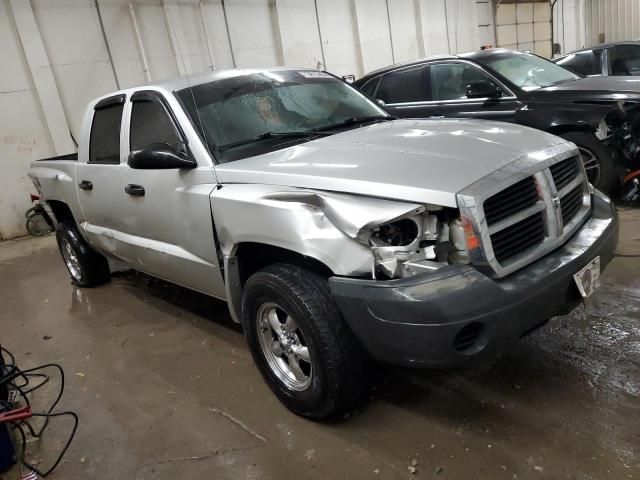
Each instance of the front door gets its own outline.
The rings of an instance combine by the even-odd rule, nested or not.
[[[413,98],[408,101],[387,103],[385,108],[393,115],[406,118],[451,117],[476,118],[511,122],[515,121],[516,110],[522,106],[513,95],[494,78],[478,67],[468,62],[458,61],[443,61],[431,63],[427,66],[422,66],[420,85],[423,85],[422,101]],[[494,98],[467,98],[467,87],[474,82],[489,82],[502,88],[502,96]],[[401,71],[388,74],[383,77],[378,90],[384,92],[389,83],[398,83],[398,78],[393,78],[399,74],[406,76],[409,71]],[[404,90],[405,80],[393,88],[400,93]]]
[[[127,261],[135,268],[153,275],[205,293],[224,298],[224,286],[217,259],[209,197],[215,185],[212,165],[199,165],[195,168],[154,168],[136,169],[124,164],[120,194],[123,199],[123,225],[124,237],[127,244]],[[130,152],[152,148],[160,144],[168,145],[178,152],[190,155],[186,138],[167,100],[158,92],[144,91],[133,94],[127,110],[129,127],[128,144]]]

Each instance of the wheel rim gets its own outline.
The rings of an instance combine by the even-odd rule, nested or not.
[[[582,147],[578,147],[584,167],[586,171],[587,177],[589,181],[592,185],[596,185],[600,178],[601,171],[600,164],[596,156],[590,151]]]
[[[270,369],[283,384],[289,389],[299,391],[306,389],[310,385],[313,375],[313,367],[306,342],[294,319],[289,315],[278,305],[272,302],[267,302],[260,306],[257,313],[257,332],[262,352]]]
[[[62,238],[61,243],[61,252],[66,265],[70,273],[75,280],[79,281],[82,279],[82,275],[80,265],[78,258],[70,244],[68,240]]]

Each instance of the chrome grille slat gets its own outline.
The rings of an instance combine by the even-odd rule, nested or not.
[[[561,198],[562,218],[564,225],[568,224],[575,216],[579,211],[582,206],[583,202],[584,191],[581,184]]]
[[[539,198],[535,182],[532,177],[528,177],[492,196],[484,202],[484,210],[488,225],[494,224],[506,217],[536,203]]]
[[[501,263],[508,259],[533,247],[544,240],[545,234],[544,218],[542,211],[519,222],[498,233],[491,236],[493,250],[497,260]]]
[[[549,168],[557,190],[559,191],[578,176],[579,168],[578,159],[573,157],[550,166]]]

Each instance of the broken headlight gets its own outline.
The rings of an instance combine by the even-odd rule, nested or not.
[[[409,216],[378,226],[371,230],[369,240],[375,259],[373,274],[373,278],[400,278],[434,270],[451,263],[469,263],[469,254],[467,250],[465,230],[456,210],[444,208],[436,211],[426,211],[422,214]]]

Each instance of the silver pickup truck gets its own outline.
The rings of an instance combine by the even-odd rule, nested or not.
[[[283,69],[222,71],[123,90],[92,101],[85,114],[78,155],[35,161],[29,174],[56,223],[58,246],[75,285],[89,288],[110,280],[108,258],[117,259],[130,267],[227,301],[233,320],[242,323],[249,347],[266,382],[286,406],[300,415],[318,419],[340,414],[354,407],[366,391],[369,359],[411,367],[448,367],[491,354],[546,322],[551,316],[568,313],[598,286],[600,272],[612,257],[617,241],[617,217],[611,201],[588,184],[576,147],[561,138],[522,126],[485,121],[447,119],[397,120],[387,115],[376,103],[326,72]]]

